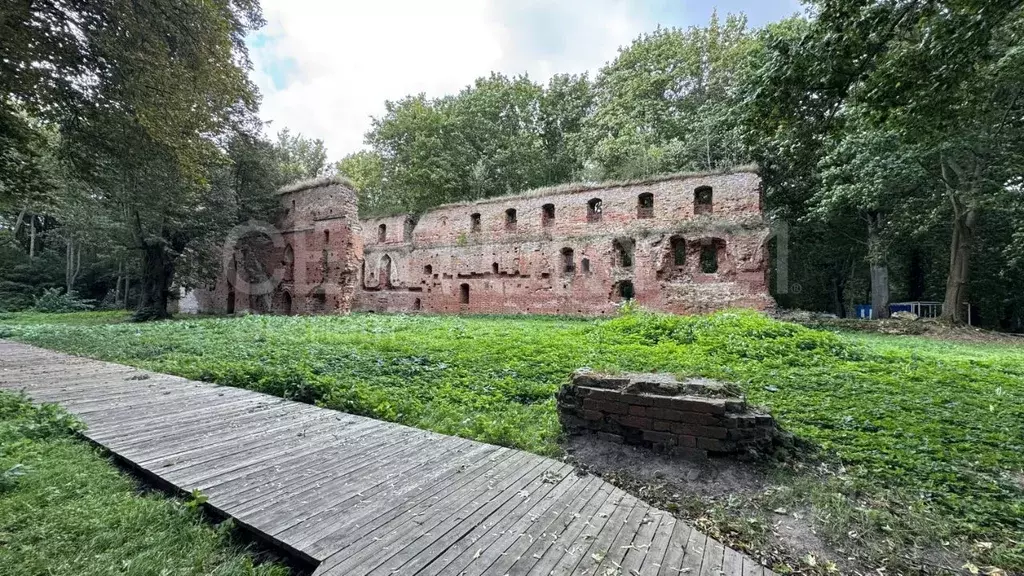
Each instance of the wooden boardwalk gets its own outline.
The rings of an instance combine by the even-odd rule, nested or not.
[[[298,559],[317,566],[315,576],[396,575],[476,575],[557,574],[673,576],[775,576],[769,569],[592,475],[580,475],[569,465],[532,454],[333,411],[236,388],[218,386],[67,355],[0,340],[0,389],[23,390],[35,401],[59,403],[87,423],[84,435],[151,477],[183,491],[201,490],[210,506]]]

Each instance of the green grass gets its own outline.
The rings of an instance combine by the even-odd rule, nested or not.
[[[124,322],[130,317],[130,313],[122,310],[114,310],[112,311],[59,313],[35,312],[0,312],[0,325],[35,325],[50,324],[73,325],[94,325]]]
[[[50,576],[151,575],[287,576],[288,570],[271,564],[259,564],[233,539],[229,522],[216,527],[206,522],[194,505],[157,494],[142,493],[135,481],[122,473],[96,450],[71,434],[76,422],[55,406],[33,407],[17,395],[0,391],[0,573],[23,576]]]
[[[872,546],[925,548],[948,540],[959,555],[1017,570],[1024,568],[1024,347],[954,344],[907,337],[833,334],[775,321],[750,312],[729,312],[700,317],[676,317],[634,312],[607,321],[536,317],[477,317],[370,315],[303,317],[252,316],[233,319],[200,319],[149,324],[43,325],[0,323],[0,335],[64,351],[319,403],[325,406],[546,454],[557,454],[559,430],[552,396],[573,370],[584,367],[608,371],[656,371],[716,378],[739,383],[753,403],[768,407],[784,428],[823,449],[830,472],[815,493],[795,482],[787,494],[811,504],[838,539],[851,531],[878,536]],[[893,551],[880,550],[875,557],[894,558]]]

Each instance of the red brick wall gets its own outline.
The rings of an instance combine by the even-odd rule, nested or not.
[[[277,246],[268,242],[255,254],[235,253],[235,267],[230,266],[231,256],[225,259],[228,263],[212,290],[196,290],[200,311],[212,313],[240,312],[246,310],[284,314],[305,313],[347,312],[351,310],[362,256],[362,238],[358,218],[355,192],[344,184],[331,180],[322,180],[286,189],[280,195],[280,219],[274,224],[280,235]],[[248,294],[246,275],[257,281],[270,276],[271,292],[263,294]],[[240,272],[238,263],[246,260],[259,262],[260,272],[255,274]]]
[[[677,313],[698,313],[733,307],[763,309],[774,304],[767,291],[765,243],[769,233],[760,211],[760,179],[752,172],[672,178],[642,184],[581,189],[543,191],[473,203],[445,206],[424,214],[413,227],[406,216],[361,221],[365,256],[354,302],[356,310],[499,313],[610,314],[621,299],[618,287],[622,281],[632,282],[635,299],[646,307]],[[710,214],[695,214],[695,189],[710,185],[714,202]],[[623,266],[614,245],[618,239],[633,246],[633,266]],[[717,258],[717,271],[704,273],[700,257],[706,246]],[[685,261],[676,267],[672,238],[679,238],[685,248]],[[588,200],[600,197],[602,208],[599,219],[588,214]],[[653,194],[654,205],[651,211],[637,204],[640,194]],[[563,252],[571,248],[573,269],[566,272]],[[554,205],[554,219],[545,219],[543,206]],[[461,285],[469,286],[469,304],[462,303]],[[507,224],[506,210],[516,210],[515,225]],[[472,214],[480,214],[478,229],[474,228]],[[384,242],[380,242],[380,224],[385,226]]]

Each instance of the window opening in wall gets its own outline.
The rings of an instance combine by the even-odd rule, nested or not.
[[[627,268],[633,266],[633,239],[623,238],[613,240],[613,245],[616,256],[616,262],[618,266]]]
[[[569,274],[575,272],[574,252],[572,248],[566,247],[561,250],[562,264],[562,268],[563,272]]]
[[[495,262],[496,263],[492,263],[492,273],[496,275],[499,273],[499,264]]]
[[[283,274],[283,282],[292,282],[294,278],[294,252],[292,247],[290,244],[286,246],[283,257],[282,264],[284,269]]]
[[[685,265],[686,257],[686,243],[684,238],[680,237],[671,237],[671,246],[673,257],[673,264],[676,266],[681,266]]]
[[[416,298],[413,303],[413,310],[421,310],[421,299],[417,298]]]
[[[283,296],[283,311],[285,315],[292,315],[292,297],[290,293],[284,291]]]
[[[588,222],[596,222],[601,220],[603,211],[603,206],[601,198],[594,198],[588,201],[587,218]]]
[[[327,229],[324,232],[324,242],[325,244],[329,244],[330,238],[330,233]]]
[[[382,288],[392,288],[392,283],[391,275],[392,273],[392,260],[389,255],[384,255],[380,260],[378,268],[379,286]]]
[[[635,291],[632,281],[624,280],[617,283],[615,289],[615,295],[622,300],[629,300],[635,298]]]
[[[505,211],[505,223],[506,229],[515,229],[517,222],[517,216],[516,209],[510,208]]]
[[[637,217],[641,219],[653,218],[654,212],[654,195],[651,193],[643,193],[638,196],[637,213]]]
[[[702,246],[701,255],[701,269],[703,273],[712,274],[716,273],[718,269],[718,248],[717,243],[710,243]]]
[[[469,284],[464,283],[460,285],[460,304],[469,304],[469,295],[470,289]]]
[[[428,264],[423,267],[423,274],[426,275],[432,275],[432,265]]]
[[[554,204],[548,204],[542,205],[542,226],[549,226],[553,224],[555,219],[555,208]]]
[[[702,186],[695,189],[694,194],[694,214],[709,214],[713,212],[713,189],[709,186]]]
[[[590,272],[590,262],[588,258],[582,258],[581,261],[581,271],[586,274]]]
[[[479,232],[481,229],[481,216],[478,212],[470,215],[471,221],[471,232]]]
[[[377,241],[383,244],[386,240],[387,232],[386,224],[381,224],[378,226]]]

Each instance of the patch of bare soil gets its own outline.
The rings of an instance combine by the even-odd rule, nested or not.
[[[826,543],[816,531],[811,513],[807,510],[765,509],[759,499],[777,489],[771,481],[771,469],[767,464],[715,458],[700,462],[666,456],[641,447],[612,443],[588,435],[568,437],[563,444],[566,461],[602,478],[645,501],[668,511],[728,545],[750,555],[782,574],[868,573],[869,569],[851,564],[843,553]]]

